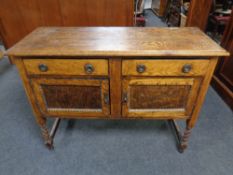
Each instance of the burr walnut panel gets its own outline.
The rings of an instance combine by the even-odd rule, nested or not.
[[[123,82],[123,115],[126,117],[139,117],[144,116],[157,118],[162,117],[185,118],[190,115],[195,103],[196,95],[200,86],[201,78],[147,78],[125,78]]]
[[[143,86],[137,85],[133,85],[131,86],[130,87],[130,95],[129,100],[130,98],[130,103],[129,105],[130,109],[156,109],[160,110],[173,109],[177,109],[184,110],[186,106],[189,93],[190,93],[191,86],[185,85],[141,85]]]
[[[109,115],[109,85],[108,80],[104,79],[67,79],[69,78],[64,79],[42,78],[32,78],[31,80],[38,104],[40,105],[41,110],[45,115],[52,116],[62,116],[66,117],[71,116],[82,117],[105,116]]]
[[[61,85],[41,85],[42,90],[44,95],[44,98],[46,102],[47,108],[51,109],[83,109],[101,109],[101,92],[100,87],[89,86]]]

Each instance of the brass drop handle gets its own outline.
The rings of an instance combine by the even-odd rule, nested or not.
[[[106,93],[104,95],[104,102],[105,104],[109,104],[109,95],[110,94]]]
[[[146,66],[142,64],[138,64],[140,65],[137,65],[136,69],[138,73],[141,73],[145,72],[146,68]]]
[[[123,103],[127,103],[128,99],[127,93],[123,93],[122,100]]]
[[[39,64],[39,66],[38,67],[41,72],[47,72],[48,70],[48,66],[45,64]]]
[[[90,74],[91,73],[95,70],[94,69],[93,65],[88,63],[89,64],[85,64],[84,68],[85,72]]]
[[[190,64],[185,64],[182,68],[182,72],[185,73],[189,73],[192,69],[192,65]]]

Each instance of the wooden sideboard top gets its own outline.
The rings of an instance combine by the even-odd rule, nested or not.
[[[230,54],[207,36],[200,30],[192,27],[184,28],[150,28],[128,27],[53,27],[40,27],[27,36],[7,51],[9,56],[190,56],[227,56]]]

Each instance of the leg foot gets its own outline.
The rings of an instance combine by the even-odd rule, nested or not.
[[[179,144],[178,147],[179,148],[177,148],[179,153],[183,153],[184,151],[185,150],[181,148]]]
[[[179,148],[179,152],[182,152],[180,153],[184,152],[185,148],[186,150],[188,146],[188,140],[191,134],[191,129],[187,127],[186,128],[180,142],[179,146],[178,150]]]
[[[171,126],[175,131],[175,135],[177,139],[178,142],[177,147],[179,152],[182,153],[183,153],[186,148],[187,150],[188,144],[188,140],[191,134],[191,130],[187,125],[183,135],[181,133],[179,127],[175,121],[176,120],[169,120],[169,122]]]
[[[46,147],[49,149],[53,149],[54,148],[53,145],[53,140],[49,133],[48,128],[47,130],[46,124],[44,124],[40,126],[42,135],[45,142]]]
[[[45,146],[50,150],[53,150],[54,148],[53,143],[45,142]]]

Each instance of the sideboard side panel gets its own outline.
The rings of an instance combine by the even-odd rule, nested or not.
[[[40,110],[36,102],[36,99],[34,95],[32,87],[30,86],[30,82],[27,76],[27,75],[23,62],[21,58],[15,58],[15,63],[18,69],[20,75],[23,82],[24,88],[25,90],[30,103],[33,109],[34,115],[38,124],[40,125],[44,125],[46,123],[46,119],[45,119],[40,111]]]
[[[216,65],[218,61],[218,57],[214,57],[210,59],[210,64],[207,72],[202,83],[201,87],[199,91],[199,94],[197,98],[197,102],[194,109],[193,113],[188,123],[188,127],[191,128],[193,128],[199,116],[200,111],[202,106],[205,99],[206,94],[209,87],[210,82],[212,78],[213,73],[215,69]]]

